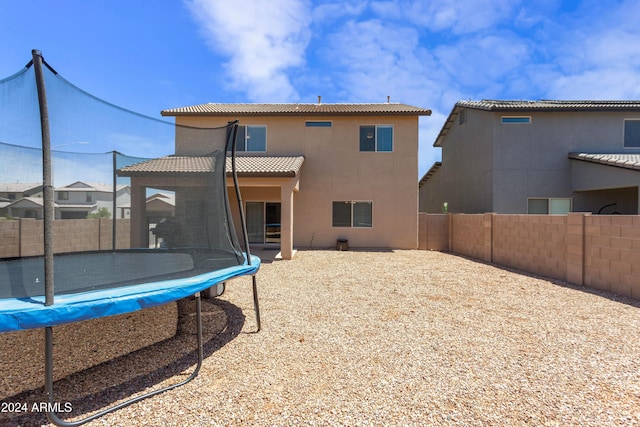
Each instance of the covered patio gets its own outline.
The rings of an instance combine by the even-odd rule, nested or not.
[[[588,211],[598,214],[613,214],[636,215],[640,212],[640,154],[614,154],[570,153],[569,158],[571,162],[571,183],[574,199],[573,211],[580,212]]]
[[[185,231],[189,229],[189,225],[203,210],[203,204],[207,199],[206,188],[212,167],[211,156],[180,156],[174,155],[142,162],[118,170],[118,175],[131,177],[131,247],[139,247],[149,244],[149,225],[146,218],[146,202],[149,189],[175,192],[175,219]],[[272,227],[271,233],[277,234],[280,252],[282,259],[291,259],[295,252],[293,248],[294,210],[294,194],[299,191],[300,171],[305,158],[301,156],[240,156],[236,158],[237,177],[240,185],[244,211],[247,212],[247,203],[279,203],[279,222],[267,222],[265,215],[261,218],[256,214],[251,214],[247,221],[247,227],[254,238],[253,243],[259,243],[259,228],[263,229],[266,243],[267,227]],[[226,164],[228,194],[232,208],[232,216],[238,235],[242,234],[239,229],[241,225],[236,194],[232,190],[231,162],[228,158]]]

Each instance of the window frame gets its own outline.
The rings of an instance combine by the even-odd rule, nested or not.
[[[623,148],[628,149],[640,149],[640,118],[624,118],[623,121]],[[627,145],[627,122],[636,122],[638,127],[636,130],[637,134],[636,136],[636,140],[634,141],[636,145]]]
[[[573,206],[573,198],[569,197],[527,197],[527,215],[565,215],[568,213],[572,212]],[[546,208],[546,213],[531,213],[529,204],[531,200],[545,200],[547,205]],[[552,213],[552,201],[569,201],[569,210],[564,213]]]
[[[373,228],[373,200],[332,200],[332,205],[331,228],[355,228],[362,229]],[[355,225],[355,206],[359,204],[368,204],[370,207],[369,220],[369,225]],[[349,205],[349,225],[336,225],[335,210],[336,204],[342,204]]]
[[[468,109],[464,108],[460,110],[458,114],[458,126],[460,126],[464,125],[467,121],[467,110]]]
[[[395,137],[394,126],[391,124],[364,124],[359,126],[358,140],[359,144],[359,152],[393,153],[394,151],[394,141]],[[379,128],[391,128],[391,148],[388,150],[380,150],[378,144],[378,132]],[[363,128],[369,128],[374,127],[373,140],[373,150],[363,150],[363,141],[362,137],[363,133]]]
[[[267,131],[267,125],[238,125],[238,131],[236,139],[236,151],[244,153],[267,153],[267,138],[268,140]],[[264,128],[264,150],[248,150],[247,135],[247,130],[250,128]],[[242,145],[240,139],[243,138]]]
[[[521,124],[531,124],[532,122],[532,116],[501,116],[501,124],[511,125],[512,124],[516,125]]]
[[[332,121],[312,120],[309,120],[305,121],[305,127],[318,128],[331,128],[332,126]]]

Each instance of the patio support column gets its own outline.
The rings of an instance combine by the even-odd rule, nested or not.
[[[142,185],[134,183],[132,178],[131,191],[130,236],[130,248],[138,248],[148,246],[147,237],[146,223],[145,219],[146,187]]]
[[[286,183],[281,186],[281,253],[282,259],[289,260],[294,256],[293,244],[293,215],[294,191],[298,191],[298,179],[297,177]]]

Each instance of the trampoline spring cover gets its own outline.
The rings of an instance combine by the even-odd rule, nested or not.
[[[25,296],[0,299],[0,332],[5,332],[52,326],[131,312],[175,301],[195,294],[217,284],[239,276],[255,275],[260,266],[260,258],[251,254],[251,266],[246,262],[240,265],[235,265],[191,276],[116,287],[110,287],[72,293],[56,294],[54,304],[45,307],[45,296]]]

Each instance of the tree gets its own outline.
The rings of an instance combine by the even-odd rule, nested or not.
[[[92,213],[88,215],[88,218],[94,219],[99,218],[110,218],[111,215],[107,207],[100,207],[97,212]]]

